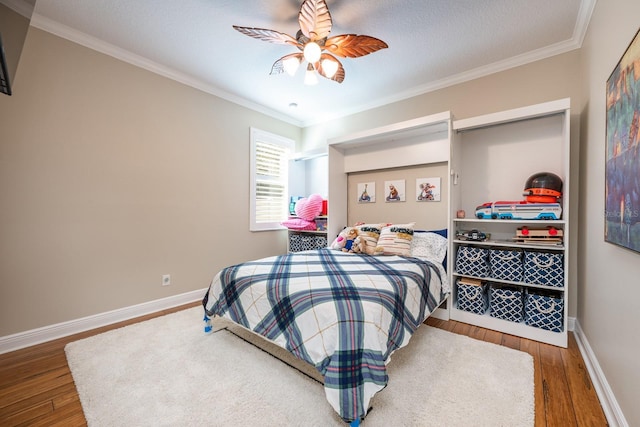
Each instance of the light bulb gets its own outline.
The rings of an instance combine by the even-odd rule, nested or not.
[[[297,57],[293,56],[288,58],[283,61],[283,66],[285,70],[289,75],[294,76],[300,64],[300,60]]]
[[[305,58],[309,63],[313,64],[317,62],[320,58],[321,54],[321,48],[316,42],[310,42],[305,45],[303,53]]]
[[[312,68],[314,67],[308,67],[307,71],[306,71],[304,80],[304,84],[309,85],[315,85],[318,83],[318,79],[314,69]]]
[[[330,79],[335,75],[339,67],[338,63],[335,61],[331,59],[324,59],[322,62],[322,70],[323,70],[326,77]]]

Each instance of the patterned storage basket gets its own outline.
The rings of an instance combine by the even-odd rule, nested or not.
[[[292,252],[298,252],[303,250],[302,247],[302,235],[300,234],[290,234],[289,237],[289,251]]]
[[[457,286],[457,293],[458,309],[478,314],[485,314],[489,305],[487,291],[487,285],[478,280],[461,278],[463,279],[458,279]]]
[[[505,286],[497,284],[491,284],[490,289],[490,299],[489,297],[490,315],[493,317],[515,322],[521,322],[523,318],[523,293],[521,287],[513,286]]]
[[[490,276],[495,279],[511,281],[517,282],[522,281],[523,275],[522,250],[509,250],[491,249],[489,255],[490,267],[491,271]]]
[[[524,260],[524,275],[523,282],[558,287],[564,287],[564,271],[563,254],[559,253],[525,251]]]
[[[311,250],[315,249],[315,237],[316,236],[303,234],[301,237],[301,246],[303,251],[307,250]]]
[[[326,236],[315,236],[315,248],[318,249],[324,248],[327,247],[327,240]]]
[[[532,326],[548,330],[554,332],[562,332],[564,327],[563,315],[564,309],[564,299],[556,292],[546,292],[543,290],[527,290],[525,297],[525,320],[526,324]]]
[[[327,240],[326,236],[321,236],[309,234],[299,233],[291,233],[289,236],[289,252],[296,252],[319,249],[327,246]]]
[[[489,277],[488,249],[471,246],[460,246],[457,251],[455,268],[457,274],[481,277]]]

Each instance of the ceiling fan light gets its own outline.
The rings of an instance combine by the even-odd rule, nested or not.
[[[283,66],[285,70],[290,76],[294,76],[300,64],[300,60],[296,57],[290,57],[283,61]]]
[[[310,42],[305,45],[303,53],[306,60],[310,63],[316,63],[320,59],[321,53],[321,48],[316,42]]]
[[[337,62],[331,59],[324,59],[322,62],[322,70],[323,70],[326,77],[330,79],[335,75],[337,71],[339,66]]]
[[[304,83],[304,84],[309,85],[314,85],[318,84],[318,78],[316,73],[314,69],[312,67],[308,69],[307,70],[305,74]]]

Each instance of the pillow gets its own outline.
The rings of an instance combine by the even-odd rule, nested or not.
[[[382,228],[374,255],[390,255],[411,256],[411,243],[414,232],[413,228],[416,223],[409,223],[407,224],[394,224],[390,226],[386,226]]]
[[[416,231],[419,232],[431,232],[437,234],[446,238],[448,238],[448,229],[446,228],[442,229],[432,230],[426,230]]]
[[[447,253],[448,243],[448,239],[436,233],[430,232],[415,232],[413,236],[411,251],[411,256],[426,258],[430,260],[436,260],[442,264]]]
[[[301,230],[316,230],[317,226],[315,222],[299,218],[291,218],[284,221],[280,224],[290,229]]]
[[[295,212],[298,217],[306,220],[311,221],[322,212],[322,207],[323,201],[322,197],[318,194],[313,194],[306,198],[299,199],[296,203],[294,208]]]
[[[360,252],[370,255],[374,254],[376,249],[377,243],[379,239],[381,231],[381,224],[375,223],[377,224],[360,224],[355,227],[358,231],[358,235],[360,246]]]

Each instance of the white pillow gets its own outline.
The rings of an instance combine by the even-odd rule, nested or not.
[[[382,227],[375,251],[374,255],[388,255],[411,256],[411,247],[413,231],[415,223],[410,223],[406,224],[395,224],[388,226]]]
[[[442,263],[447,253],[448,243],[448,239],[438,234],[430,232],[414,232],[411,249],[411,257],[418,257],[427,258],[431,260],[437,260]]]

